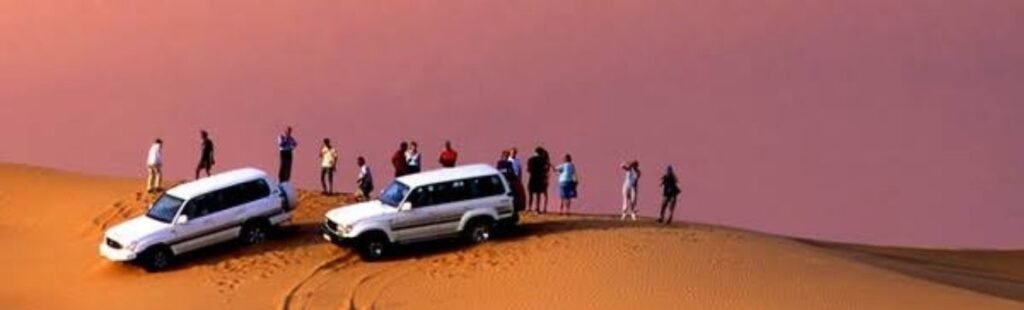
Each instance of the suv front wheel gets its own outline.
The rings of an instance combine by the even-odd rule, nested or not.
[[[141,253],[140,258],[141,258],[141,262],[145,270],[149,272],[157,272],[165,269],[172,263],[174,256],[173,252],[168,247],[160,245],[156,245],[151,247],[145,251]]]
[[[360,236],[357,240],[357,249],[363,260],[370,261],[374,261],[383,257],[389,245],[389,239],[382,233],[373,232]]]

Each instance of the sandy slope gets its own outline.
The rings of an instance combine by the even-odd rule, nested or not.
[[[453,242],[438,242],[404,249],[388,262],[362,264],[348,251],[322,242],[314,232],[324,210],[347,201],[346,197],[321,197],[304,193],[296,223],[267,244],[248,248],[230,246],[189,255],[171,271],[149,275],[132,266],[109,263],[99,258],[95,250],[103,227],[140,212],[151,197],[137,193],[140,182],[78,175],[22,166],[0,165],[0,247],[0,274],[4,274],[4,285],[0,287],[0,306],[6,309],[31,308],[231,308],[235,309],[440,308],[556,308],[560,307],[611,308],[677,308],[688,306],[723,308],[918,308],[1010,309],[1024,307],[1024,253],[1012,252],[933,251],[842,246],[799,241],[724,228],[692,224],[664,227],[648,223],[622,223],[596,216],[528,217],[521,230],[488,244],[469,248]]]

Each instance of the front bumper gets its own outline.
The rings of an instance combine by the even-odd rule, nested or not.
[[[320,228],[322,236],[324,239],[330,242],[341,245],[351,245],[353,239],[344,237],[340,233],[329,228],[326,223],[322,225],[321,224]]]
[[[109,246],[105,243],[102,243],[99,248],[100,255],[109,260],[119,262],[131,261],[137,258],[137,254],[129,250],[125,249],[115,249]]]

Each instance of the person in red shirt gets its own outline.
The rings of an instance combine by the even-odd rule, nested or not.
[[[405,154],[408,149],[408,143],[403,141],[400,145],[400,148],[394,154],[391,160],[395,170],[395,178],[400,177],[409,173],[406,159]]]
[[[458,154],[451,146],[450,141],[446,141],[444,149],[440,155],[439,159],[439,163],[440,163],[442,167],[450,168],[455,166],[457,161]]]

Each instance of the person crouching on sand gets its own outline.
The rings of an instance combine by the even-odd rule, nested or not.
[[[559,210],[562,214],[566,214],[570,211],[572,200],[578,197],[578,190],[579,177],[575,166],[572,162],[572,157],[570,154],[566,154],[564,158],[565,162],[557,167],[556,170],[559,174],[559,187],[561,199]]]
[[[659,217],[658,222],[663,222],[669,225],[672,221],[678,197],[681,191],[678,185],[678,179],[671,165],[667,167],[666,174],[662,177],[661,184],[663,188],[663,200]],[[666,209],[670,210],[667,220],[664,219]]]
[[[335,174],[338,155],[337,151],[331,144],[330,139],[326,138],[323,141],[323,145],[320,150],[321,170],[320,178],[323,191],[322,194],[326,195],[330,195],[334,193],[333,187],[334,172]]]
[[[356,181],[359,192],[359,199],[366,201],[371,200],[371,193],[374,187],[373,182],[371,171],[365,160],[361,155],[357,159],[357,164],[359,168],[358,176]]]
[[[640,173],[638,161],[633,161],[621,164],[621,167],[625,172],[625,178],[623,186],[623,203],[621,219],[624,220],[629,217],[635,222],[637,219],[638,182],[640,177]]]
[[[147,193],[153,193],[160,190],[162,179],[162,139],[157,138],[148,151],[147,162]]]

